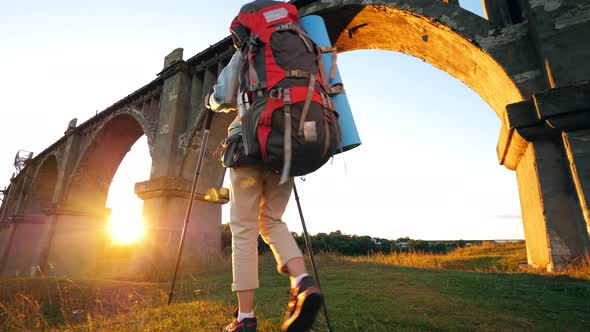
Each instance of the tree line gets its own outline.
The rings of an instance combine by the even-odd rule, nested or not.
[[[338,230],[330,233],[320,233],[310,236],[311,242],[314,252],[331,252],[346,255],[366,255],[372,253],[413,252],[438,253],[445,253],[459,247],[463,247],[469,244],[474,244],[474,241],[467,242],[463,240],[451,241],[429,241],[410,239],[409,237],[399,238],[395,240],[366,236],[353,235],[345,234]],[[231,252],[231,232],[229,228],[229,224],[223,224],[222,237],[222,246],[225,252]],[[303,251],[306,247],[304,235],[293,232],[294,239]],[[258,248],[260,254],[271,250],[259,235],[258,240]]]

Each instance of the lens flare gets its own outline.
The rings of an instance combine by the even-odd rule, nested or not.
[[[110,223],[110,228],[113,244],[122,244],[122,245],[135,243],[142,239],[144,232],[144,222],[142,216],[137,214],[132,213],[133,211],[117,209],[112,211]]]

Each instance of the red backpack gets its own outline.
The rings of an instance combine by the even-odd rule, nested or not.
[[[242,117],[242,134],[246,157],[259,157],[265,166],[282,174],[282,183],[290,176],[305,175],[318,169],[332,157],[340,145],[340,129],[338,123],[338,117],[328,93],[326,76],[321,59],[322,52],[333,52],[318,47],[298,24],[297,8],[291,4],[268,0],[257,0],[243,6],[230,28],[235,45],[241,50],[244,60],[240,77],[240,95],[247,110]]]

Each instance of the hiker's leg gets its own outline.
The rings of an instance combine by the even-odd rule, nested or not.
[[[239,312],[246,313],[251,313],[253,310],[254,301],[254,297],[255,291],[253,290],[247,290],[245,291],[238,291],[237,293]]]
[[[292,192],[293,184],[292,178],[285,184],[279,184],[280,179],[280,175],[270,172],[266,172],[263,187],[262,197],[260,205],[260,233],[265,241],[270,247],[277,263],[277,268],[280,273],[296,276],[306,272],[302,253],[295,241],[286,224],[281,220]]]
[[[259,288],[258,273],[258,252],[257,247],[259,206],[262,192],[263,174],[262,170],[250,167],[230,168],[231,189],[230,194],[230,228],[232,232],[232,258],[233,276],[232,291],[238,292],[239,310],[243,312],[251,312],[253,307],[254,289]]]
[[[286,265],[288,272],[291,277],[297,277],[308,272],[305,266],[304,259],[301,257],[297,257],[290,260],[286,263]]]

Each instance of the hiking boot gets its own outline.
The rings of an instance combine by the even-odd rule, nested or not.
[[[283,323],[281,327],[282,331],[293,332],[299,332],[308,331],[312,326],[319,310],[322,304],[323,296],[315,282],[310,276],[305,276],[296,287],[291,289],[290,298],[287,311],[284,318]]]
[[[233,322],[228,325],[224,328],[223,332],[256,332],[257,326],[257,322],[256,318],[245,318],[240,322],[237,321],[238,312],[237,308],[234,312],[234,316],[235,318]]]

